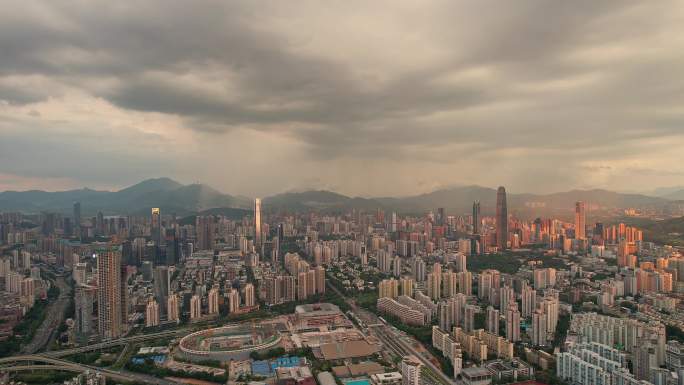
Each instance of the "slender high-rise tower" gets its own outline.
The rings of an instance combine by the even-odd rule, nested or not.
[[[504,187],[500,186],[497,191],[496,218],[496,234],[497,248],[500,250],[504,250],[507,248],[508,234],[508,220],[506,196],[506,191]]]
[[[160,245],[162,237],[161,236],[161,225],[160,208],[151,208],[151,238],[157,247]]]
[[[254,245],[258,253],[260,251],[262,242],[261,211],[261,199],[257,198],[256,197],[254,205],[254,226],[255,236],[254,241],[255,239]]]
[[[586,239],[586,218],[585,203],[581,201],[577,201],[575,209],[575,239]]]
[[[473,234],[479,234],[480,218],[480,202],[478,201],[474,201],[476,202],[473,202],[472,214],[472,218]]]
[[[73,226],[75,230],[75,233],[80,237],[81,231],[80,233],[81,223],[81,206],[80,202],[74,202],[73,207]]]
[[[99,252],[97,258],[98,288],[98,329],[101,336],[105,339],[114,339],[119,337],[123,331],[122,309],[121,260],[121,255],[119,251],[115,250]]]

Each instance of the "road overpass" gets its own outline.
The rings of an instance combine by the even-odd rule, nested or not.
[[[159,378],[137,373],[123,372],[86,365],[76,363],[56,358],[39,355],[19,355],[0,359],[0,371],[50,370],[62,370],[80,373],[87,371],[98,372],[108,378],[116,381],[131,382],[141,382],[158,385],[177,385],[175,382]]]
[[[172,330],[121,338],[109,341],[68,349],[45,352],[40,354],[47,357],[65,357],[71,355],[97,350],[106,349],[110,347],[125,345],[132,342],[140,342],[152,340],[156,340],[161,338],[172,337],[189,333],[189,330],[185,329],[180,329],[176,330]]]

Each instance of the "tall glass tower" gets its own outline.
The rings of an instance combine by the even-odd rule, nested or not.
[[[507,248],[508,234],[508,218],[507,209],[506,192],[504,187],[500,186],[497,191],[496,216],[496,238],[497,248],[500,250],[504,250]]]
[[[254,205],[254,222],[255,240],[254,245],[258,253],[259,252],[262,242],[261,210],[261,199],[257,198],[256,197]]]

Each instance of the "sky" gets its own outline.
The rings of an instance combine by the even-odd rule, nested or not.
[[[226,193],[256,196],[313,188],[363,196],[412,195],[454,185],[506,186],[512,192],[548,192],[579,188],[604,188],[622,191],[643,191],[684,183],[684,2],[678,0],[601,2],[593,1],[246,1],[5,1],[0,4],[0,190],[91,188],[118,189],[152,177],[167,176],[184,183],[204,182]]]

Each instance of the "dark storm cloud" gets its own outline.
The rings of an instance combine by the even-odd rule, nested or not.
[[[536,175],[554,175],[557,167],[589,160],[601,162],[625,158],[625,150],[645,152],[642,141],[681,135],[684,95],[681,29],[681,8],[675,1],[649,2],[552,2],[531,0],[511,2],[487,1],[411,3],[321,2],[275,3],[268,2],[166,1],[122,4],[117,2],[88,3],[65,1],[5,4],[3,8],[22,12],[0,12],[0,99],[13,106],[29,105],[75,91],[103,99],[126,111],[155,113],[178,118],[186,130],[221,140],[221,135],[243,129],[291,138],[302,144],[309,159],[328,162],[347,157],[396,162],[439,162],[460,157],[454,151],[474,153],[471,158],[503,161],[517,156],[520,167],[508,170],[510,174],[540,167]],[[42,78],[30,87],[18,87],[25,78]],[[608,172],[590,164],[577,169]],[[60,87],[39,86],[46,82]]]

